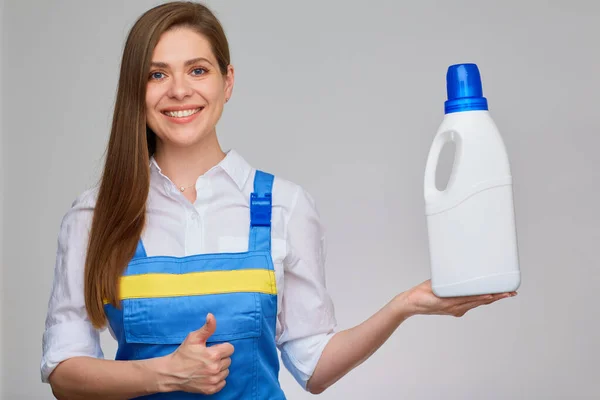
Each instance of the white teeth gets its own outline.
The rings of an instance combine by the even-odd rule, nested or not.
[[[192,115],[200,111],[203,108],[199,108],[197,109],[190,110],[174,111],[165,111],[164,114],[168,116],[178,118],[187,117]]]

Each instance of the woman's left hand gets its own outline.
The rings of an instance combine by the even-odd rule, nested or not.
[[[421,314],[426,315],[448,315],[457,317],[461,317],[470,310],[477,307],[490,304],[502,299],[515,296],[518,292],[510,292],[493,294],[440,298],[433,293],[431,285],[431,280],[427,280],[403,293],[397,298],[403,302],[403,307],[409,316],[417,315]]]

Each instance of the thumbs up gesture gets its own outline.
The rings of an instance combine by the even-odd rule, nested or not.
[[[207,348],[206,341],[213,335],[216,329],[216,319],[210,312],[203,327],[190,333],[176,351],[165,357],[166,372],[170,383],[165,385],[168,391],[182,391],[194,393],[211,394],[219,392],[226,384],[225,380],[229,373],[229,368],[234,348],[230,343],[221,343]]]

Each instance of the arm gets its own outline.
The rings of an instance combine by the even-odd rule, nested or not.
[[[367,359],[387,340],[403,321],[409,317],[407,310],[400,306],[401,298],[393,300],[364,322],[352,328],[336,333],[327,344],[318,362],[314,372],[307,384],[307,390],[314,394],[319,394]]]
[[[56,397],[60,399],[123,399],[159,391],[157,376],[161,368],[160,359],[140,362],[124,362],[104,360],[100,344],[99,331],[93,327],[87,316],[83,292],[84,266],[89,228],[91,224],[96,193],[89,191],[78,198],[64,217],[59,231],[57,251],[52,292],[49,300],[46,321],[46,329],[43,336],[42,380],[49,382]]]
[[[143,360],[121,361],[112,361],[88,357],[72,357],[60,363],[54,370],[49,377],[54,395],[59,399],[79,400],[98,399],[118,400],[158,393],[180,391],[210,395],[220,391],[225,386],[234,349],[230,343],[222,343],[206,348],[206,340],[216,331],[216,318],[210,313],[203,327],[190,333],[179,347],[172,353],[165,356]]]
[[[430,281],[426,281],[415,287],[394,297],[386,306],[358,326],[334,334],[336,325],[333,304],[326,290],[324,269],[325,257],[324,234],[314,202],[306,192],[300,189],[295,206],[291,211],[287,231],[288,253],[284,261],[285,273],[285,286],[282,304],[283,310],[279,317],[282,328],[282,332],[279,342],[284,363],[300,384],[313,394],[321,393],[371,356],[387,340],[403,321],[416,314],[435,314],[461,316],[472,308],[504,298],[508,294],[448,298],[442,299],[433,294]]]
[[[322,392],[375,353],[381,346],[393,333],[403,321],[414,315],[423,314],[449,315],[460,317],[473,308],[483,305],[490,304],[500,299],[514,296],[517,293],[447,298],[439,298],[432,293],[430,280],[396,296],[393,300],[364,322],[359,325],[335,334],[327,344],[307,385],[307,390],[314,394]]]
[[[43,335],[43,351],[41,363],[42,381],[49,382],[56,397],[60,399],[124,399],[159,392],[180,391],[209,394],[215,393],[224,387],[233,348],[232,344],[224,343],[206,348],[206,339],[213,334],[216,328],[216,320],[210,313],[203,327],[191,333],[176,351],[164,357],[137,361],[120,361],[104,360],[100,345],[99,330],[93,327],[87,315],[83,291],[84,264],[89,227],[93,210],[93,203],[88,193],[77,200],[64,218],[60,230],[52,293],[49,300],[45,331]]]
[[[62,362],[55,368],[49,379],[53,393],[57,399],[82,400],[93,400],[97,399],[118,400],[131,398],[166,391],[163,384],[164,378],[165,363],[163,358],[135,361],[118,361],[106,360],[89,357],[73,357]]]

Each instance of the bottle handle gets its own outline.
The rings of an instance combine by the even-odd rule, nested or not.
[[[452,130],[447,130],[438,133],[435,137],[429,152],[425,169],[424,192],[425,201],[428,203],[432,203],[444,196],[451,187],[455,178],[456,166],[458,163],[462,148],[461,143],[462,142],[459,132]],[[435,184],[435,176],[439,161],[440,154],[445,144],[451,142],[455,142],[455,150],[454,161],[448,183],[444,191],[438,190]]]

